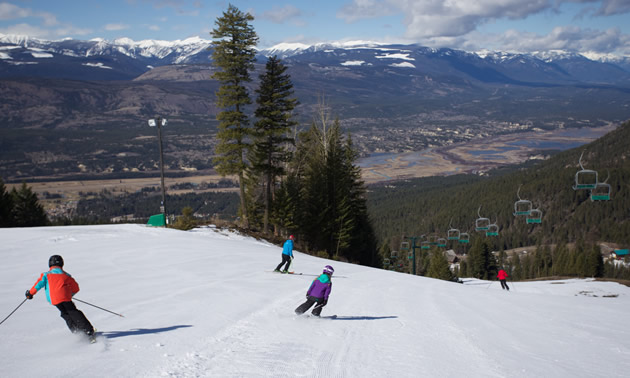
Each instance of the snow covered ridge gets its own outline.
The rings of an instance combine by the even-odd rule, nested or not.
[[[68,39],[50,41],[24,36],[0,34],[0,43],[12,45],[28,49],[39,49],[51,53],[76,57],[86,57],[102,55],[109,55],[114,51],[133,58],[141,57],[162,59],[174,55],[173,63],[184,63],[188,57],[204,51],[210,46],[211,41],[202,39],[198,37],[193,37],[182,40],[169,41],[153,40],[134,41],[128,38],[120,38],[113,41],[108,41],[98,38],[87,41]]]
[[[145,40],[137,41],[127,38],[119,38],[112,41],[97,38],[86,41],[70,39],[64,39],[51,41],[20,35],[9,35],[0,33],[0,43],[28,48],[38,47],[50,52],[56,52],[71,55],[73,50],[80,52],[77,56],[87,56],[105,54],[113,49],[130,57],[142,56],[147,57],[163,58],[172,54],[180,55],[176,62],[184,62],[187,56],[196,54],[208,48],[212,41],[197,36],[175,41],[153,40]],[[331,51],[338,49],[352,50],[357,49],[371,49],[394,54],[398,51],[402,54],[410,52],[404,46],[419,49],[418,45],[387,44],[380,42],[355,40],[351,41],[330,42],[313,44],[293,43],[281,43],[268,48],[259,49],[260,54],[268,57],[276,55],[282,58],[293,56],[306,52]],[[557,50],[527,54],[482,50],[474,52],[467,52],[483,59],[505,60],[521,56],[530,56],[546,61],[579,57],[602,62],[610,62],[629,61],[630,57],[618,57],[593,53],[580,54]],[[438,53],[449,54],[459,50],[424,48],[426,53]]]

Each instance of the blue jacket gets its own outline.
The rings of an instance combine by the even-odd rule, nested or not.
[[[322,298],[327,301],[332,288],[332,282],[330,277],[326,274],[321,274],[318,278],[313,281],[307,292],[307,296],[310,296],[318,298]]]
[[[282,253],[291,257],[293,257],[293,252],[292,254],[293,246],[293,241],[290,239],[289,239],[284,243],[283,247],[283,251]]]

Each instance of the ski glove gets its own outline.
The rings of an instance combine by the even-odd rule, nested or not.
[[[31,299],[33,299],[33,295],[30,292],[30,290],[26,290],[25,294],[26,298],[30,300]]]
[[[324,307],[327,303],[327,299],[326,299],[321,302],[321,306]]]

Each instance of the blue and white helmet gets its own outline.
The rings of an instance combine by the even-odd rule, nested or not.
[[[328,265],[324,267],[323,273],[326,274],[330,275],[332,276],[334,272],[334,268],[332,266]]]

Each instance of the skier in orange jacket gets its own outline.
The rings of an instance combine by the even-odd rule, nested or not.
[[[77,309],[72,300],[73,295],[79,291],[79,286],[75,280],[66,272],[62,268],[64,264],[63,258],[58,255],[52,255],[49,260],[49,266],[50,270],[41,274],[39,278],[30,290],[27,290],[25,294],[27,299],[31,299],[40,289],[45,288],[47,298],[48,302],[57,307],[71,332],[83,331],[93,342],[94,336],[94,331],[93,327],[83,313]]]

